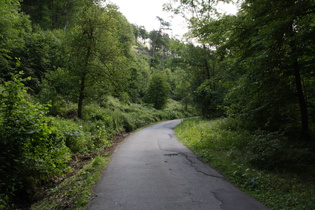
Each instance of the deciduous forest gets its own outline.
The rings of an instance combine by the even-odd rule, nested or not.
[[[280,0],[274,1],[258,0],[246,0],[239,2],[239,12],[235,15],[220,14],[214,7],[218,2],[232,2],[228,0],[172,0],[170,4],[164,5],[165,9],[175,14],[184,16],[189,24],[188,38],[193,38],[194,42],[171,37],[168,32],[170,23],[158,17],[160,28],[149,32],[144,27],[129,23],[116,5],[99,0],[0,0],[0,208],[12,209],[22,205],[25,200],[35,202],[43,197],[37,193],[64,180],[64,176],[77,172],[72,165],[82,159],[92,160],[102,155],[113,143],[114,137],[157,121],[198,116],[204,120],[219,120],[221,130],[227,131],[224,139],[230,139],[225,145],[215,144],[229,149],[231,156],[236,149],[246,156],[245,162],[254,167],[270,171],[303,172],[305,180],[314,185],[315,149],[315,0]],[[210,149],[203,145],[200,156],[211,162]],[[315,204],[314,200],[307,203],[306,209]],[[75,208],[75,204],[69,204],[63,208]]]

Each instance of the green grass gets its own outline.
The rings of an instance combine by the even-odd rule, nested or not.
[[[314,157],[314,151],[300,145],[296,145],[286,141],[284,135],[280,133],[270,133],[259,131],[249,131],[242,129],[238,122],[230,119],[205,120],[197,119],[186,120],[175,129],[178,138],[196,154],[201,157],[211,165],[223,174],[233,183],[241,189],[254,197],[272,209],[296,209],[315,210]]]
[[[92,187],[96,184],[98,180],[109,160],[109,157],[100,156],[96,156],[93,160],[77,173],[73,176],[56,185],[52,188],[46,190],[44,194],[37,195],[45,197],[41,201],[36,203],[32,205],[31,209],[37,210],[54,209],[84,209],[92,197]]]

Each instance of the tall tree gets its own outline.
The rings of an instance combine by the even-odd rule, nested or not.
[[[153,105],[154,108],[159,109],[163,109],[165,106],[169,97],[169,86],[164,77],[160,74],[154,74],[151,79],[150,82],[145,98],[145,102]]]
[[[149,33],[150,43],[150,54],[152,58],[151,61],[151,67],[155,67],[160,66],[163,68],[165,68],[165,63],[166,55],[169,50],[170,37],[169,36],[167,33],[163,33],[162,30],[154,30]]]
[[[87,88],[99,84],[100,86],[104,85],[104,81],[111,83],[114,93],[121,90],[121,85],[127,85],[126,81],[128,74],[126,71],[128,68],[127,58],[131,43],[132,32],[130,26],[121,19],[122,18],[121,14],[117,12],[117,8],[108,4],[105,8],[95,5],[92,7],[84,7],[77,22],[76,26],[73,30],[73,34],[71,34],[73,50],[73,66],[76,68],[71,71],[79,78],[78,103],[78,117],[82,118],[83,101],[87,94],[86,92]],[[130,29],[125,30],[125,26]]]
[[[144,43],[145,41],[145,40],[149,38],[149,35],[144,26],[140,26],[133,24],[132,24],[134,35],[134,36],[136,40],[137,41],[140,37]]]

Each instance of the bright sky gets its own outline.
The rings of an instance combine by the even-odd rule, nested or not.
[[[130,23],[145,27],[147,31],[152,31],[153,29],[158,30],[160,22],[156,17],[158,16],[171,23],[172,32],[170,33],[174,36],[178,35],[182,36],[187,30],[186,25],[184,19],[179,16],[181,15],[177,15],[172,18],[172,13],[165,12],[162,8],[164,3],[168,3],[170,0],[111,0],[109,1],[117,5],[121,9],[119,9],[128,20]],[[228,11],[236,14],[236,7],[232,5],[228,6],[222,7],[224,11]]]

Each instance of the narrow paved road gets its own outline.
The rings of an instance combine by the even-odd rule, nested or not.
[[[118,148],[113,155],[111,160],[101,179],[94,190],[95,198],[89,203],[88,210],[120,210],[124,209],[129,210],[187,210],[200,210],[204,209],[211,210],[254,210],[267,209],[265,206],[239,190],[223,178],[223,176],[201,161],[189,150],[185,147],[182,143],[178,142],[174,134],[173,128],[181,122],[180,120],[173,120],[154,125],[141,130],[128,137]]]

